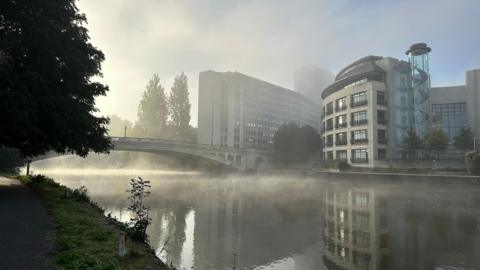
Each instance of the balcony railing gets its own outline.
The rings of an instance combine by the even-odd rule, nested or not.
[[[353,163],[368,163],[368,157],[366,158],[353,158],[352,156],[351,161]]]
[[[387,144],[388,142],[389,141],[385,138],[379,138],[378,140],[378,144]]]
[[[333,113],[333,108],[328,109],[326,110],[326,114],[329,115]]]
[[[364,144],[368,144],[368,139],[366,138],[364,139],[352,139],[351,142],[352,145]]]
[[[329,126],[327,124],[326,130],[328,131],[333,130],[333,125]]]
[[[388,121],[385,119],[379,119],[378,118],[377,123],[382,125],[386,125]]]
[[[352,108],[362,106],[367,105],[368,101],[367,103],[367,100],[360,100],[362,101],[351,102],[351,106]]]
[[[338,122],[335,126],[336,129],[342,128],[346,128],[347,127],[347,123],[345,122],[340,124]]]
[[[350,124],[352,125],[350,126],[353,126],[364,125],[368,123],[368,120],[367,119],[364,119],[360,120],[352,120]]]
[[[345,145],[347,145],[347,140],[336,140],[335,143],[336,146]]]
[[[329,141],[331,142],[327,142],[326,145],[328,147],[332,147],[333,145],[333,141]]]
[[[378,99],[377,101],[377,105],[383,105],[383,106],[387,105],[387,101],[386,100],[382,100]]]
[[[336,106],[335,111],[337,112],[342,111],[347,109],[347,105],[345,104],[341,106]]]

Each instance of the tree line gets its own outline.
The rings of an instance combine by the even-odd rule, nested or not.
[[[158,74],[154,74],[147,84],[144,92],[138,106],[137,117],[135,123],[121,118],[115,115],[110,115],[109,134],[112,136],[119,136],[140,137],[175,140],[179,141],[194,142],[196,139],[195,127],[190,126],[190,111],[191,105],[189,101],[188,77],[183,73],[176,76],[169,95],[165,94],[165,89],[161,84]]]
[[[416,133],[414,129],[408,129],[404,137],[402,145],[403,148],[411,159],[416,159],[419,150],[425,150],[429,152],[434,158],[438,158],[440,154],[446,151],[449,145],[449,140],[447,136],[442,129],[437,127],[432,129],[430,133],[423,139]],[[474,146],[474,135],[470,128],[465,127],[461,129],[455,138],[454,136],[453,145],[456,149],[464,151],[473,150]]]

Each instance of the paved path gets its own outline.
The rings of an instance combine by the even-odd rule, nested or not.
[[[51,256],[49,254],[52,250],[53,243],[52,239],[54,228],[52,223],[44,208],[37,197],[29,188],[15,180],[0,177],[0,270],[46,269],[50,269],[49,264]]]

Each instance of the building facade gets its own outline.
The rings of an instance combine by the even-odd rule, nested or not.
[[[381,161],[394,158],[400,155],[399,149],[405,132],[414,124],[414,118],[412,100],[410,63],[389,57],[367,56],[349,65],[339,72],[333,84],[326,88],[322,94],[323,101],[322,114],[322,127],[324,143],[324,158],[328,160],[343,160],[355,165],[373,167],[378,166]]]
[[[452,141],[462,128],[467,127],[473,131],[478,140],[480,137],[480,69],[465,72],[465,85],[442,87],[432,87],[430,104],[431,102],[432,125],[441,128]]]
[[[318,130],[320,123],[319,119],[320,109],[316,103],[298,93],[237,72],[227,72],[223,73],[212,71],[204,71],[199,74],[198,134],[197,135],[198,143],[226,147],[267,150],[271,150],[273,146],[273,137],[280,126],[285,123],[294,122],[300,126],[309,125]]]

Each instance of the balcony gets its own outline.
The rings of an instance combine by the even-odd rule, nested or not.
[[[328,108],[326,111],[326,115],[331,115],[333,112],[333,108]]]
[[[333,145],[333,141],[327,141],[326,146],[327,147],[332,147]]]
[[[347,109],[347,105],[345,104],[341,106],[336,106],[335,111],[337,112],[342,111]]]
[[[348,126],[346,122],[339,124],[338,122],[335,126],[336,129],[345,128]]]
[[[353,163],[368,163],[368,159],[367,157],[365,158],[353,158],[352,156],[351,161]]]
[[[351,107],[353,108],[367,105],[368,101],[367,103],[367,100],[360,100],[362,101],[353,102],[351,103]]]
[[[385,138],[378,138],[378,144],[387,144],[388,142],[389,141]]]
[[[364,139],[352,139],[351,142],[352,146],[353,145],[368,144],[368,139],[366,138]]]
[[[362,119],[360,120],[352,120],[350,124],[351,126],[355,126],[364,125],[368,123],[368,120],[366,119]]]
[[[336,140],[335,143],[336,146],[347,145],[348,141],[346,139],[344,140]]]

